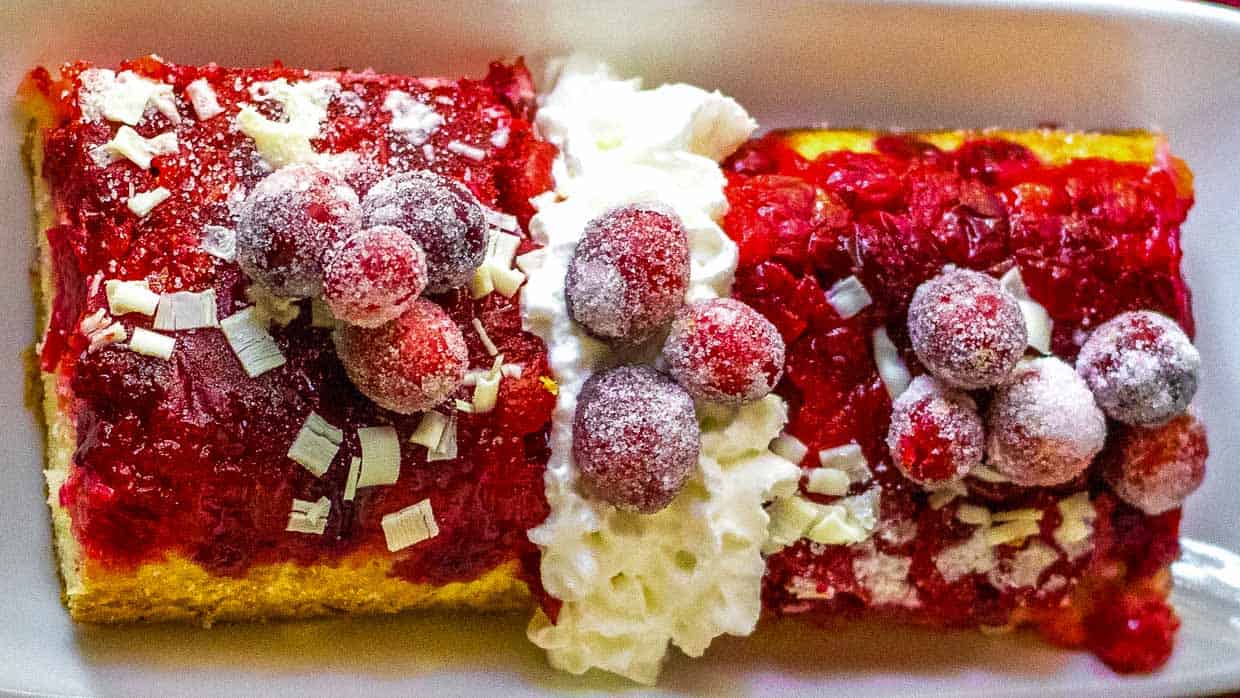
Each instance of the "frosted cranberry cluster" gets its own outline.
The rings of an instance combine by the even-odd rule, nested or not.
[[[586,493],[626,510],[652,514],[667,506],[686,483],[697,462],[701,441],[694,400],[735,405],[762,398],[772,391],[783,372],[785,346],[775,326],[746,304],[727,298],[686,303],[690,272],[688,234],[676,213],[664,205],[642,203],[613,208],[588,224],[575,250],[565,278],[565,298],[570,316],[587,332],[625,352],[663,340],[661,358],[669,376],[647,366],[623,366],[598,373],[587,382],[580,395],[573,423],[573,453]]]
[[[263,179],[251,192],[242,207],[237,234],[237,261],[252,279],[280,297],[321,296],[341,324],[333,335],[337,352],[351,380],[361,392],[383,408],[406,414],[426,410],[445,399],[462,383],[468,364],[467,345],[460,329],[438,305],[422,297],[423,291],[440,292],[465,283],[484,259],[488,228],[483,207],[464,185],[429,171],[402,172],[377,182],[360,202],[355,190],[332,174],[309,163],[286,166]]]
[[[1107,446],[1108,418],[1112,421],[1113,439],[1102,459],[1104,478],[1120,498],[1151,515],[1175,508],[1200,485],[1204,475],[1205,448],[1204,427],[1187,409],[1196,389],[1200,357],[1183,330],[1171,319],[1150,311],[1126,312],[1099,326],[1084,343],[1074,368],[1055,356],[1024,358],[1028,336],[1018,299],[985,273],[950,267],[916,289],[908,312],[908,329],[914,352],[929,374],[919,377],[895,400],[887,442],[895,464],[907,478],[929,488],[942,487],[967,476],[983,463],[1017,486],[1052,487],[1079,478]],[[978,408],[979,401],[987,406],[984,415]]]

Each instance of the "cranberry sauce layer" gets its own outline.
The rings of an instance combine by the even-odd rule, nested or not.
[[[1118,670],[1151,670],[1166,660],[1178,621],[1165,602],[1166,567],[1178,554],[1179,509],[1150,517],[1108,493],[1095,464],[1083,475],[1055,488],[1032,488],[968,477],[966,494],[937,501],[893,467],[886,443],[893,403],[876,368],[871,334],[884,327],[914,377],[925,372],[911,349],[906,319],[913,290],[951,264],[1001,275],[1017,264],[1031,297],[1046,308],[1054,322],[1052,350],[1071,363],[1090,329],[1123,311],[1143,309],[1165,313],[1192,333],[1189,292],[1180,273],[1179,229],[1192,202],[1188,171],[1168,157],[1165,166],[1081,158],[1051,165],[1017,142],[977,136],[948,151],[912,136],[879,136],[870,152],[826,151],[807,159],[794,147],[801,132],[776,132],[745,145],[727,164],[730,206],[724,227],[742,248],[734,293],[775,322],[788,344],[787,374],[778,389],[792,407],[788,432],[809,446],[806,465],[818,465],[817,451],[857,441],[881,488],[881,511],[875,535],[863,545],[820,545],[803,539],[769,558],[763,601],[772,613],[840,614],[866,609],[904,620],[947,626],[1001,626],[1033,621],[1057,644],[1090,647]],[[1037,533],[969,558],[966,544],[978,527],[964,524],[956,514],[965,502],[1000,511],[1036,508],[1041,514]],[[1091,534],[1083,544],[1061,545],[1055,535],[1067,515],[1060,502],[1085,489],[1092,500]],[[825,297],[832,285],[855,274],[874,300],[859,313],[844,320]],[[805,494],[824,503],[836,498]]]
[[[331,562],[358,551],[387,556],[380,518],[429,497],[439,528],[438,536],[395,554],[394,574],[412,581],[435,583],[472,579],[497,565],[534,552],[524,533],[547,515],[542,476],[547,456],[546,433],[554,398],[540,379],[547,374],[545,346],[522,330],[518,300],[495,293],[477,300],[461,288],[433,297],[465,332],[472,368],[491,368],[493,361],[473,325],[478,318],[507,363],[522,364],[521,377],[503,380],[496,409],[486,414],[458,413],[458,455],[427,464],[425,448],[408,442],[420,419],[383,411],[355,390],[333,350],[329,330],[313,326],[309,300],[296,302],[293,320],[270,329],[287,363],[249,379],[219,328],[179,331],[171,360],[154,359],[116,344],[93,350],[79,328],[81,320],[108,306],[101,280],[147,280],[155,293],[215,289],[221,319],[251,304],[250,281],[235,264],[203,251],[205,226],[234,227],[236,203],[271,170],[235,121],[241,104],[253,104],[270,119],[281,119],[277,103],[255,100],[249,87],[257,82],[329,78],[339,83],[313,145],[315,152],[356,154],[358,165],[347,170],[346,180],[361,196],[379,179],[399,171],[429,169],[465,183],[484,205],[517,216],[523,229],[531,213],[528,198],[549,188],[554,147],[536,140],[531,128],[533,88],[524,66],[493,64],[486,79],[453,81],[350,72],[310,72],[277,66],[261,69],[179,66],[148,56],[120,67],[172,86],[178,119],[149,106],[134,128],[145,139],[174,130],[179,146],[173,154],[156,155],[145,170],[124,157],[102,167],[89,151],[112,138],[119,124],[85,116],[80,100],[86,63],[67,65],[58,80],[38,69],[26,84],[51,102],[59,121],[44,133],[46,178],[57,210],[57,225],[49,231],[57,286],[52,323],[41,349],[44,369],[57,372],[72,401],[78,441],[71,474],[59,495],[89,560],[121,570],[174,553],[191,559],[217,575],[243,575],[252,564]],[[400,476],[395,485],[361,488],[352,502],[342,500],[350,460],[360,454],[358,427],[393,424],[401,442]],[[286,455],[311,410],[344,432],[344,442],[327,472],[319,478]],[[394,89],[403,92],[441,117],[421,143],[390,127],[393,115],[384,98]],[[316,501],[322,495],[332,502],[324,535],[286,532],[292,499]],[[200,119],[186,88],[198,79],[209,83],[223,112]],[[129,209],[127,197],[161,187],[172,194],[142,218]],[[126,329],[151,326],[151,318],[133,312],[120,318]],[[470,387],[453,396],[468,399]]]

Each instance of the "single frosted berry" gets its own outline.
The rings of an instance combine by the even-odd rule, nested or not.
[[[1198,352],[1182,329],[1170,318],[1151,311],[1139,311],[1120,314],[1097,328],[1083,345],[1076,364],[1077,370],[1092,390],[1099,405],[1109,417],[1130,425],[1147,426],[1160,424],[1184,412],[1196,392],[1201,359]]]
[[[1103,476],[1115,493],[1124,501],[1150,515],[1157,515],[1180,506],[1203,482],[1208,449],[1205,426],[1190,412],[1159,426],[1126,428],[1113,438],[1103,456]]]
[[[348,323],[365,327],[376,327],[403,314],[425,289],[427,282],[427,267],[424,252],[410,236],[391,226],[377,226],[354,235],[330,256],[324,271],[324,298],[336,318]]]
[[[932,377],[923,375],[914,379],[910,385],[894,402],[887,442],[893,462],[906,477],[921,485],[938,486],[963,478],[982,460],[985,444],[983,424],[975,403],[968,395],[948,388]]]
[[[662,350],[662,355],[672,376],[694,399],[736,404],[760,399],[773,390],[783,371],[786,345],[773,324],[751,307],[737,300],[722,298],[695,302],[678,312]]]
[[[909,333],[913,348],[922,364],[936,377],[951,387],[968,390],[990,387],[1001,384],[1024,354],[1027,343],[1027,330],[1017,299],[1001,287],[996,279],[980,272],[953,268],[922,284],[915,291],[908,313]]]
[[[380,181],[371,188],[362,201],[365,226],[388,225],[398,228],[413,238],[424,250],[428,270],[428,292],[440,293],[467,283],[484,259],[487,245],[488,228],[483,207],[469,189],[459,182],[430,171],[414,171],[395,174]]]
[[[236,237],[236,259],[241,268],[254,280],[278,295],[288,297],[308,297],[321,293],[324,256],[361,229],[361,211],[355,190],[331,174],[309,164],[293,164],[277,170],[259,182],[249,194],[240,209]]]
[[[672,380],[650,368],[642,366],[625,366],[597,374],[587,381],[579,395],[573,426],[573,455],[587,493],[624,510],[653,514],[666,507],[682,489],[697,463],[700,446],[700,432],[691,397]]]
[[[1017,366],[1008,382],[997,390],[989,409],[987,424],[988,436],[987,457],[989,464],[1017,484],[1023,486],[1051,486],[1071,480],[1085,470],[1104,445],[1106,434],[1106,421],[1084,382],[1069,365],[1054,356],[1023,361]]]
[[[602,339],[636,342],[646,339],[666,325],[683,305],[689,281],[690,263],[687,232],[676,213],[662,204],[632,204],[611,209],[587,225],[570,262],[565,281],[566,300],[570,316],[592,334]]]
[[[468,353],[462,331],[440,307],[425,299],[417,299],[404,314],[389,322],[374,328],[343,325],[333,335],[337,353],[349,377],[360,392],[382,407],[400,413],[409,414],[426,410],[441,402],[462,384],[468,364]]]

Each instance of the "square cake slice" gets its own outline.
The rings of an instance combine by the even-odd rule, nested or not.
[[[528,603],[527,568],[536,555],[524,532],[547,515],[543,484],[547,426],[554,400],[543,343],[522,331],[513,254],[533,247],[524,232],[530,197],[549,188],[555,150],[532,132],[533,86],[523,64],[494,64],[484,80],[420,78],[364,72],[176,65],[151,55],[108,69],[81,62],[31,73],[20,90],[30,117],[29,153],[39,228],[40,369],[48,439],[46,471],[65,600],[74,619],[89,621],[176,620],[211,621],[393,611],[430,605],[512,609]],[[279,296],[252,281],[239,265],[238,225],[247,206],[255,228],[254,194],[274,173],[292,173],[284,211],[291,229],[317,230],[335,211],[315,194],[323,182],[354,212],[377,184],[413,171],[431,173],[479,202],[492,241],[502,240],[504,250],[487,249],[485,278],[469,287],[433,288],[436,309],[460,329],[470,377],[430,409],[389,412],[358,392],[331,347],[336,318],[297,283],[298,253],[269,240],[267,263],[288,282]]]
[[[1193,201],[1191,176],[1160,136],[1147,133],[1071,133],[1058,130],[906,133],[807,129],[773,132],[742,147],[729,161],[727,232],[741,247],[735,294],[774,321],[788,344],[786,375],[778,391],[790,404],[787,451],[805,471],[799,496],[771,505],[772,526],[763,597],[769,613],[820,618],[862,614],[945,627],[1011,628],[1031,624],[1057,645],[1088,648],[1118,671],[1149,671],[1166,662],[1179,621],[1167,602],[1183,499],[1202,482],[1207,449],[1204,429],[1190,408],[1200,360],[1193,346],[1190,295],[1180,270],[1179,229]]]

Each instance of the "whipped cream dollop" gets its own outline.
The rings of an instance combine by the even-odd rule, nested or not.
[[[622,363],[654,360],[659,343],[618,352],[588,335],[567,316],[564,289],[566,269],[587,223],[616,205],[657,200],[677,211],[689,233],[691,262],[689,301],[728,295],[737,263],[737,248],[716,223],[726,211],[725,179],[718,163],[750,136],[756,125],[741,106],[724,95],[681,84],[642,90],[639,79],[620,80],[604,65],[576,56],[554,66],[554,88],[544,97],[536,123],[545,137],[561,149],[555,168],[556,191],[538,197],[530,231],[542,248],[517,260],[530,279],[521,295],[525,325],[545,340],[559,393],[551,431],[551,455],[545,479],[551,515],[528,535],[542,549],[541,578],[546,591],[564,602],[554,625],[541,611],[529,625],[530,640],[547,650],[553,666],[578,674],[597,667],[646,684],[655,681],[670,643],[697,657],[720,635],[751,633],[761,612],[760,588],[765,566],[761,554],[769,520],[763,505],[770,499],[795,492],[799,469],[767,448],[787,421],[786,405],[774,394],[738,409],[698,404],[703,443],[697,468],[688,485],[666,509],[651,515],[630,513],[582,496],[572,456],[572,422],[580,389],[592,372]]]

